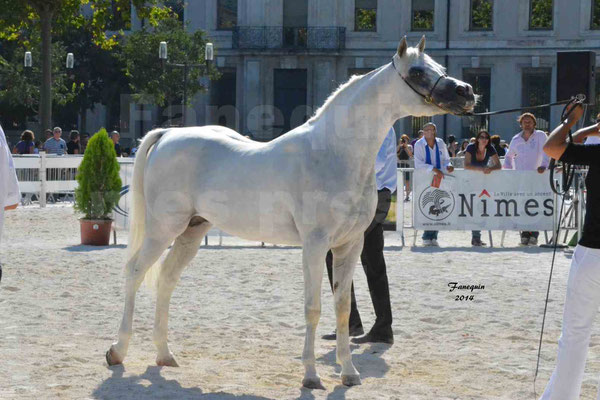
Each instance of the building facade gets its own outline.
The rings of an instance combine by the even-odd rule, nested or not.
[[[220,80],[206,83],[211,87],[207,93],[197,95],[187,113],[187,125],[221,124],[259,140],[270,140],[303,123],[326,99],[335,88],[354,74],[365,73],[390,61],[401,38],[406,35],[410,44],[415,45],[424,34],[427,39],[427,53],[447,68],[448,74],[471,83],[482,98],[475,111],[499,110],[554,102],[556,98],[557,51],[600,51],[600,0],[250,0],[168,0],[176,5],[188,31],[205,30],[215,47],[215,63],[222,75]],[[516,120],[518,112],[484,118],[477,117],[434,116],[441,137],[451,134],[458,138],[467,138],[483,127],[507,140],[520,130]],[[158,120],[156,108],[130,103],[124,137],[138,137]],[[540,129],[549,130],[558,123],[562,107],[535,111]],[[397,133],[415,134],[428,119],[407,117],[395,123]],[[593,119],[600,107],[594,106],[587,113]],[[132,15],[132,30],[140,26],[140,21]],[[91,114],[87,125],[102,122]]]

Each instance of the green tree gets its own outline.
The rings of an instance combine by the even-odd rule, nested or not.
[[[37,31],[41,40],[40,56],[41,60],[40,119],[42,129],[49,128],[52,124],[52,42],[53,36],[71,28],[80,29],[86,24],[93,35],[95,43],[104,48],[110,48],[116,44],[121,31],[109,36],[105,33],[110,23],[119,18],[129,18],[128,14],[119,12],[128,8],[133,4],[139,17],[148,20],[150,25],[156,25],[159,20],[169,15],[170,11],[166,8],[158,5],[161,0],[23,0],[19,1],[11,0],[0,0],[0,40],[19,41],[25,44],[29,44],[29,38],[22,36],[30,33],[30,26]]]
[[[161,41],[166,41],[168,45],[168,62],[173,63],[204,64],[206,38],[204,32],[200,31],[189,33],[185,31],[180,21],[175,17],[164,19],[152,30],[145,27],[133,33],[127,37],[123,48],[122,58],[126,65],[126,74],[130,81],[130,87],[133,93],[132,98],[137,102],[157,104],[162,107],[180,101],[183,96],[184,85],[183,68],[162,67],[158,57],[159,46]],[[193,96],[200,91],[207,90],[199,80],[207,72],[202,68],[191,68],[188,72],[187,86],[188,104]],[[208,74],[211,79],[216,79],[220,75],[212,66]]]
[[[119,174],[120,167],[117,161],[113,143],[104,128],[90,138],[76,177],[78,185],[75,191],[75,209],[84,214],[84,219],[108,219],[119,199],[122,183]]]

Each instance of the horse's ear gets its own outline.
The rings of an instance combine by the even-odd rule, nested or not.
[[[420,41],[417,46],[420,53],[424,52],[425,48],[426,40],[425,35],[423,35]]]
[[[408,46],[407,45],[406,35],[401,40],[399,44],[397,52],[400,57],[402,57],[406,52]]]

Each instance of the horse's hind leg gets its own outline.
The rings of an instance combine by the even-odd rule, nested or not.
[[[351,354],[349,346],[349,320],[351,300],[351,288],[353,277],[353,273],[363,247],[363,235],[358,240],[351,242],[337,248],[332,249],[333,257],[333,281],[336,318],[337,343],[336,348],[337,362],[342,365],[341,377],[343,385],[352,386],[361,384],[359,374],[352,362]]]
[[[304,387],[315,389],[325,389],[316,370],[314,349],[316,329],[321,315],[321,287],[325,263],[325,259],[328,249],[328,239],[320,234],[312,234],[303,244],[303,265],[305,292],[305,308],[306,330],[305,343],[302,358],[305,369],[305,375],[302,383]]]
[[[182,272],[197,253],[202,240],[212,225],[199,217],[193,217],[189,226],[184,233],[177,237],[173,246],[169,252],[161,267],[157,289],[157,299],[154,330],[153,337],[158,352],[156,362],[160,366],[170,366],[177,367],[178,365],[170,350],[167,343],[169,306],[172,293],[178,282]]]
[[[106,354],[106,360],[109,365],[113,365],[122,363],[127,353],[128,347],[132,332],[132,324],[136,293],[144,279],[144,277],[149,268],[157,261],[173,240],[170,236],[166,235],[162,232],[155,231],[156,233],[146,235],[140,249],[128,262],[126,266],[125,303],[123,317],[119,328],[118,341],[112,345],[110,349]],[[153,232],[151,229],[145,232]]]

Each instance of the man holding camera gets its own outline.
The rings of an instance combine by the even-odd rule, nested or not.
[[[544,146],[545,153],[552,158],[572,164],[589,166],[586,182],[587,193],[585,218],[582,235],[576,248],[571,262],[564,308],[562,332],[559,343],[556,367],[540,400],[575,400],[579,397],[593,321],[600,305],[600,145],[579,145],[586,137],[599,134],[600,123],[579,130],[573,136],[573,143],[568,143],[566,139],[569,131],[583,115],[583,107],[579,104],[575,104],[567,120],[554,130]]]
[[[16,208],[21,197],[15,172],[15,170],[11,152],[7,143],[4,132],[0,125],[0,240],[2,232],[4,219],[4,214],[5,210],[10,210]],[[2,277],[2,267],[0,263],[0,282]]]

